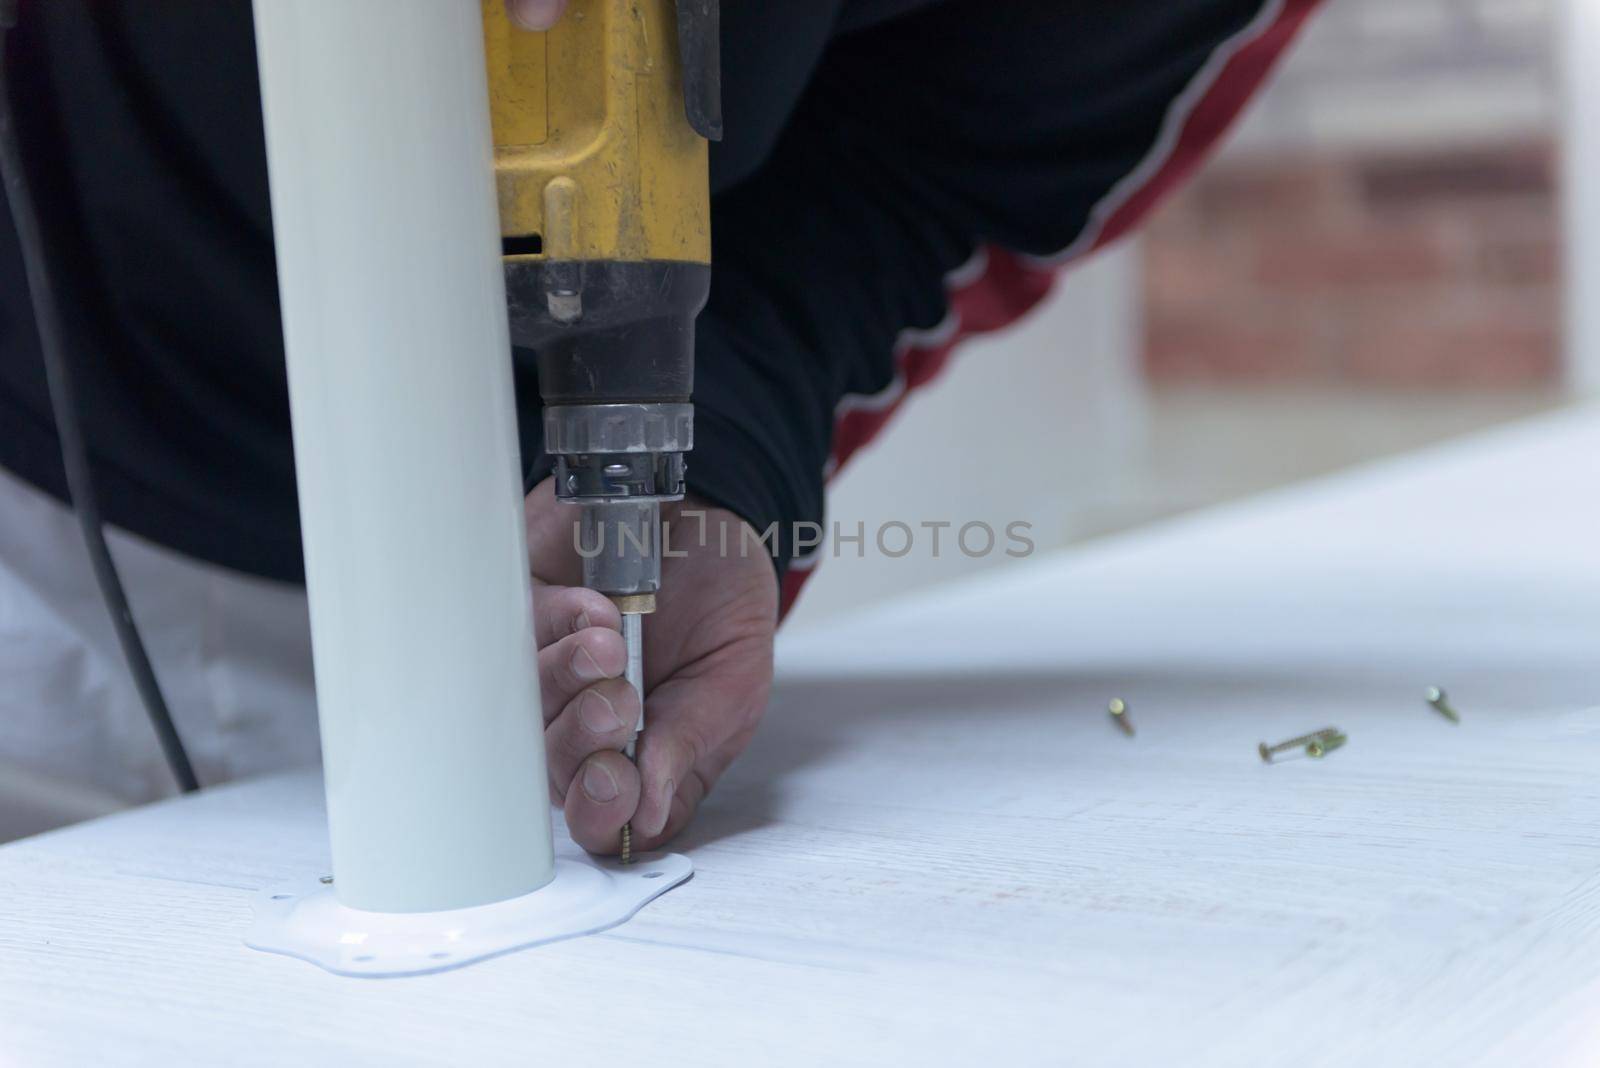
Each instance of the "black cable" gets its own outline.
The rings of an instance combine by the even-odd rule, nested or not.
[[[18,18],[18,0],[0,0],[0,172],[19,242],[46,372],[49,396],[60,441],[69,495],[77,516],[91,563],[130,673],[175,780],[185,793],[200,787],[176,728],[130,610],[123,586],[107,546],[78,411],[74,384],[64,350],[61,326],[41,228],[22,165],[18,138],[11,110],[5,58],[7,39]]]

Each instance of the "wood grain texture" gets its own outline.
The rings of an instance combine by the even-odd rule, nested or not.
[[[250,889],[327,866],[318,784],[312,774],[247,782],[0,848],[0,1063],[595,1063],[983,1063],[1131,1065],[1593,1064],[1600,1052],[1600,584],[1600,415],[1580,412],[1017,567],[784,641],[783,676],[767,723],[683,841],[697,875],[616,930],[414,980],[354,981],[242,947]],[[1323,760],[1261,765],[1255,744],[1327,725],[1345,728],[1351,743]],[[1444,684],[1464,718],[1454,727],[1422,703],[1423,687]],[[1120,735],[1104,712],[1110,696],[1127,698],[1138,737]]]

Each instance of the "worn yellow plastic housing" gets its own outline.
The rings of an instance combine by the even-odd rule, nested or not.
[[[527,32],[509,21],[503,0],[482,0],[501,235],[507,240],[508,260],[581,260],[710,262],[707,146],[685,117],[674,0],[573,0],[559,22],[547,32]]]

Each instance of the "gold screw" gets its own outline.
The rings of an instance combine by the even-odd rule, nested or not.
[[[1109,702],[1108,710],[1114,722],[1129,737],[1135,736],[1135,730],[1127,715],[1128,707],[1125,701],[1119,698],[1114,698]]]
[[[1259,743],[1258,752],[1264,762],[1271,763],[1274,754],[1293,748],[1305,747],[1307,754],[1314,757],[1321,757],[1327,752],[1343,745],[1347,739],[1338,729],[1329,727],[1270,746],[1264,742]]]
[[[626,823],[622,829],[620,862],[624,865],[631,865],[631,823]]]
[[[1307,756],[1320,759],[1327,753],[1343,746],[1347,741],[1347,736],[1342,733],[1337,732],[1324,735],[1308,743],[1305,750]]]
[[[1449,703],[1447,696],[1443,690],[1436,686],[1430,686],[1424,694],[1428,704],[1453,723],[1460,723],[1460,716]]]

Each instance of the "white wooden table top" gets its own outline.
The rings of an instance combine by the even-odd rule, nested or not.
[[[1010,568],[782,641],[780,685],[767,724],[681,844],[698,865],[695,877],[616,930],[425,978],[350,980],[241,946],[252,889],[327,867],[318,784],[309,774],[240,784],[0,848],[0,1064],[163,1063],[1069,1063],[1126,1065],[1600,1063],[1600,446],[1600,414],[1580,411]],[[1327,725],[1345,728],[1351,743],[1323,760],[1261,765],[1255,744]],[[1428,684],[1447,686],[1464,719],[1454,728],[1421,702]],[[1119,735],[1103,711],[1112,695],[1129,701],[1138,738]]]

